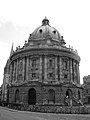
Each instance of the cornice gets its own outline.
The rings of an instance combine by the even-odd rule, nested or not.
[[[10,61],[12,61],[21,57],[24,58],[22,57],[33,55],[38,55],[36,54],[41,55],[46,55],[50,54],[59,56],[63,56],[71,58],[77,60],[79,63],[80,59],[79,55],[76,54],[72,51],[65,49],[59,49],[55,48],[51,47],[53,48],[31,48],[33,49],[29,48],[31,49],[26,49],[16,52],[12,55],[10,59],[12,60]]]

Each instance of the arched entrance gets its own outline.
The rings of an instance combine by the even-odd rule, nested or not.
[[[9,104],[9,89],[7,92],[7,101]]]
[[[78,92],[78,97],[79,101],[81,99],[81,95],[79,90]]]
[[[65,99],[66,97],[65,101],[68,106],[71,105],[72,107],[72,92],[69,88],[66,92],[66,96]]]
[[[19,90],[17,89],[15,93],[15,102],[18,103],[19,101]]]
[[[49,97],[48,100],[49,105],[50,104],[54,104],[55,102],[55,91],[52,89],[51,88],[48,92]]]
[[[87,98],[87,104],[90,104],[90,96],[88,97]]]
[[[36,90],[34,88],[30,88],[32,89],[29,89],[28,94],[28,104],[31,105],[35,105],[36,103]]]
[[[72,92],[69,88],[66,92],[66,98],[72,99]]]

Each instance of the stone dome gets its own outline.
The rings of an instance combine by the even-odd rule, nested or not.
[[[31,34],[30,34],[33,38],[34,39],[39,39],[46,38],[48,34],[53,40],[60,40],[61,36],[59,32],[54,28],[49,25],[49,20],[45,17],[42,22],[42,25],[40,27],[36,28],[34,32]]]

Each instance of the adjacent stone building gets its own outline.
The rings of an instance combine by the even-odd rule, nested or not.
[[[84,76],[83,79],[83,89],[84,87],[83,91],[84,101],[85,104],[90,104],[90,75],[86,76]]]
[[[10,60],[8,59],[6,64],[4,68],[4,72],[3,83],[1,89],[2,89],[2,93],[1,100],[3,101],[7,101],[7,93],[8,91],[7,86],[9,85],[10,77]]]
[[[0,86],[0,88],[0,102],[1,104],[1,100],[2,90]]]
[[[34,32],[31,33],[29,37],[22,48],[18,47],[17,47],[16,51],[12,51],[10,56],[8,66],[9,64],[9,74],[10,76],[7,93],[7,102],[14,103],[22,103],[30,105],[78,105],[82,99],[82,88],[80,84],[80,79],[79,66],[80,58],[77,52],[72,49],[65,46],[65,42],[63,38],[57,30],[49,25],[49,21],[47,18],[43,19],[42,24],[40,27],[36,28]]]

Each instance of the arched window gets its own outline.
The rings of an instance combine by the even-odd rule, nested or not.
[[[15,102],[18,103],[19,101],[19,90],[17,89],[15,93]]]
[[[31,105],[35,105],[36,103],[36,90],[34,88],[30,88],[32,89],[29,89],[28,94],[28,104]]]
[[[87,103],[90,104],[90,97],[87,97]]]
[[[55,91],[52,89],[51,88],[48,92],[48,103],[50,104],[54,104],[55,102]]]

